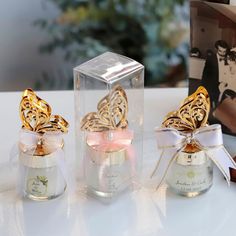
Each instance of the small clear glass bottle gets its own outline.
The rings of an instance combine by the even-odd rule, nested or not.
[[[213,165],[212,160],[208,158],[205,154],[205,152],[200,149],[195,143],[191,142],[191,143],[187,144],[184,150],[180,152],[174,162],[171,166],[166,179],[170,189],[177,193],[177,194],[189,197],[194,197],[199,195],[209,190],[212,185],[213,179]]]
[[[92,146],[87,145],[86,155],[85,162],[85,178],[87,185],[88,189],[88,193],[98,197],[112,198],[122,192],[126,190],[131,183],[132,174],[131,163],[128,153],[127,148],[123,147],[116,147],[115,149],[112,147],[107,147],[106,150],[100,150],[100,147]]]
[[[19,162],[20,178],[20,183],[19,190],[23,196],[33,200],[39,201],[43,201],[53,199],[58,197],[62,195],[65,191],[67,186],[64,174],[60,165],[63,165],[64,154],[63,150],[59,150],[54,152],[50,154],[42,155],[37,154],[37,151],[34,155],[20,151],[19,156],[20,164]]]

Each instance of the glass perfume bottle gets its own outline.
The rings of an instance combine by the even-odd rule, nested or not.
[[[162,150],[161,155],[153,172],[151,178],[157,175],[157,189],[165,178],[170,188],[177,193],[189,197],[194,197],[209,190],[213,182],[213,163],[215,163],[226,179],[229,184],[230,180],[230,176],[229,167],[236,169],[235,163],[223,145],[221,125],[217,124],[210,125],[207,123],[210,110],[210,101],[208,91],[203,87],[201,86],[192,94],[183,100],[178,110],[168,113],[163,122],[162,127],[158,127],[155,129],[158,149]]]
[[[191,143],[187,144],[183,151],[180,152],[171,166],[166,179],[169,186],[172,190],[178,194],[189,197],[194,197],[203,193],[209,190],[212,185],[213,179],[213,163],[211,159],[206,156],[205,152],[200,149],[195,143],[191,142]]]
[[[62,171],[62,167],[58,165],[58,159],[61,159],[60,162],[63,163],[65,159],[63,149],[59,152],[54,152],[50,154],[43,155],[39,155],[40,153],[36,151],[33,155],[29,153],[20,151],[19,155],[20,165],[19,170],[20,168],[20,188],[22,193],[24,197],[27,197],[31,199],[40,201],[53,199],[58,197],[64,193],[67,185],[64,174]]]
[[[126,145],[118,144],[113,140],[109,138],[109,142],[103,141],[106,145],[99,145],[91,141],[89,137],[87,140],[85,164],[85,178],[87,185],[89,193],[99,197],[112,198],[122,192],[126,190],[131,183],[132,175],[133,177],[132,169],[132,165],[133,165],[130,151],[132,148],[131,144],[132,136]],[[110,137],[112,133],[113,135],[118,132],[116,131],[105,132],[105,136]],[[122,136],[122,131],[118,131]]]
[[[51,115],[51,108],[48,103],[40,98],[30,89],[26,89],[23,93],[21,102],[20,103],[20,116],[22,123],[18,145],[20,177],[19,191],[20,191],[22,195],[31,199],[40,201],[52,199],[58,197],[64,193],[66,189],[65,168],[64,140],[63,139],[62,134],[68,132],[68,122],[58,115]]]

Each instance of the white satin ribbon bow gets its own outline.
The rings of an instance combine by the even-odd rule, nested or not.
[[[157,141],[157,145],[159,149],[162,149],[162,153],[160,158],[153,172],[151,177],[155,176],[158,181],[158,188],[165,178],[167,172],[170,166],[177,157],[179,153],[184,149],[186,145],[192,141],[196,142],[199,146],[205,153],[216,165],[220,170],[225,177],[229,186],[230,182],[230,174],[229,169],[230,167],[236,169],[236,165],[232,158],[223,145],[223,140],[222,136],[221,125],[217,124],[199,128],[194,131],[190,133],[186,133],[180,132],[173,128],[157,128],[155,129]]]

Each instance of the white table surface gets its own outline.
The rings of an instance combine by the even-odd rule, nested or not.
[[[214,176],[214,184],[210,191],[198,197],[190,199],[173,194],[163,185],[157,192],[150,188],[143,188],[130,194],[124,195],[111,204],[104,204],[83,194],[76,185],[73,189],[69,189],[63,197],[46,202],[35,202],[19,198],[16,194],[14,188],[15,175],[13,171],[9,171],[6,165],[12,145],[17,141],[20,124],[18,109],[21,93],[15,92],[11,93],[0,93],[1,106],[0,111],[0,186],[2,186],[0,194],[0,236],[102,236],[209,236],[235,235],[236,195],[236,184],[232,183],[230,189],[219,172],[215,167]],[[145,139],[144,146],[144,176],[152,169],[158,157],[154,136],[153,128],[160,124],[166,113],[176,108],[181,100],[187,95],[187,89],[145,89],[145,120],[144,135]],[[66,139],[66,157],[69,168],[75,166],[74,137],[73,129],[74,125],[74,104],[72,91],[44,92],[37,93],[53,106],[53,113],[59,113],[70,122],[70,131]],[[224,138],[233,155],[235,143],[234,138],[228,136]],[[152,182],[146,186],[153,187]]]

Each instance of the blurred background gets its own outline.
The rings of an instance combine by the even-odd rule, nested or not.
[[[9,91],[22,90],[28,87],[38,90],[64,90],[73,88],[73,67],[106,51],[111,51],[128,56],[144,64],[146,69],[145,82],[145,87],[187,86],[187,74],[189,47],[189,0],[70,0],[20,0],[9,0],[3,2],[0,11],[0,27],[1,31],[0,44],[0,91]]]

